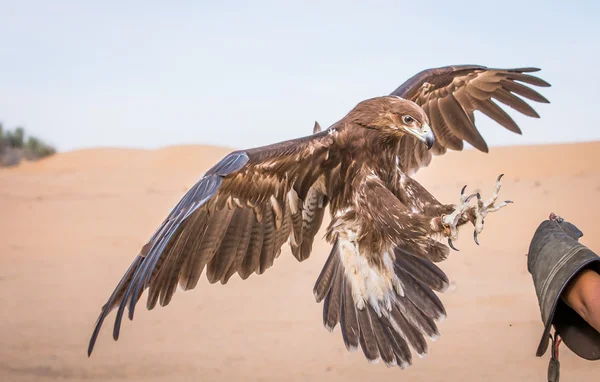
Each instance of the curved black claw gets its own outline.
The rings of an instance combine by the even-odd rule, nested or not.
[[[497,179],[497,182],[499,182],[502,178],[504,175],[505,174],[500,174]]]
[[[474,230],[474,240],[477,245],[479,245],[478,238],[478,234],[476,230]]]
[[[450,247],[451,248],[456,251],[460,251],[456,248],[455,248],[453,244],[451,239],[449,237],[448,240],[448,244]]]
[[[467,186],[466,184],[465,187],[464,185],[461,191],[461,196],[464,195],[465,190]]]
[[[515,203],[511,200],[506,200],[505,203],[510,204]]]
[[[470,200],[472,198],[476,196],[479,198],[480,198],[480,197],[479,193],[475,193],[470,195],[466,198],[464,203],[468,203]]]

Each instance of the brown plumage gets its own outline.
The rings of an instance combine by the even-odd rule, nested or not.
[[[448,277],[433,263],[446,259],[450,250],[435,237],[451,237],[457,226],[470,222],[482,225],[485,214],[501,207],[493,203],[468,206],[466,197],[457,205],[442,204],[406,174],[430,163],[431,153],[442,154],[447,148],[461,150],[463,139],[485,152],[488,148],[474,126],[473,111],[479,109],[513,131],[519,129],[489,98],[495,98],[528,115],[538,115],[512,92],[543,103],[542,96],[515,81],[544,86],[545,82],[527,74],[531,69],[499,70],[470,66],[434,69],[417,75],[388,96],[374,98],[361,102],[342,119],[323,132],[316,123],[313,135],[264,147],[232,152],[205,173],[174,208],[140,252],[102,309],[89,345],[88,354],[92,352],[99,331],[109,311],[118,309],[112,336],[118,340],[121,320],[127,310],[130,319],[143,292],[148,289],[147,308],[169,304],[178,286],[185,290],[194,289],[205,269],[208,282],[225,284],[236,272],[243,280],[253,273],[261,274],[273,265],[288,240],[292,253],[300,262],[307,259],[327,208],[332,218],[325,235],[333,248],[314,287],[315,300],[323,303],[323,323],[331,331],[340,323],[343,340],[349,350],[361,349],[369,361],[383,360],[386,365],[409,366],[412,361],[411,347],[420,356],[427,352],[426,338],[436,339],[439,335],[435,322],[447,314],[435,291],[442,292],[448,287]]]
[[[392,94],[413,101],[422,107],[430,117],[432,129],[436,138],[436,144],[431,151],[409,150],[415,139],[403,139],[399,147],[400,164],[403,171],[409,175],[414,174],[420,168],[429,164],[432,155],[443,155],[447,149],[462,150],[464,140],[482,152],[488,152],[488,146],[475,126],[474,111],[479,111],[511,131],[521,135],[521,130],[514,121],[494,100],[530,117],[539,118],[539,114],[519,96],[536,102],[550,103],[545,97],[523,84],[545,87],[551,86],[547,82],[530,74],[540,70],[535,68],[498,69],[475,65],[455,65],[425,70],[417,74],[396,89]]]

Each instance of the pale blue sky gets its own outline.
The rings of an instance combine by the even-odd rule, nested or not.
[[[522,137],[506,131],[480,114],[476,117],[484,138],[492,145],[567,142],[600,139],[600,126],[597,117],[600,83],[598,64],[600,60],[600,5],[595,1],[374,1],[355,3],[348,1],[92,1],[0,0],[0,119],[7,128],[21,125],[64,150],[87,147],[110,146],[154,148],[167,145],[200,143],[225,145],[240,148],[256,146],[309,134],[316,119],[326,128],[364,98],[387,94],[416,72],[429,67],[469,63],[498,67],[541,66],[539,75],[554,86],[540,90],[551,101],[551,105],[533,105],[542,117],[539,121],[509,111],[525,132]]]

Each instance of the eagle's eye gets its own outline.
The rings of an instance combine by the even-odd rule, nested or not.
[[[404,117],[403,115],[403,122],[408,125],[412,124],[415,121],[414,118],[409,115],[405,115]]]

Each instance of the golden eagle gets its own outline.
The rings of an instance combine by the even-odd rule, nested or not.
[[[386,365],[405,367],[412,363],[411,347],[420,356],[427,352],[426,336],[433,339],[439,336],[435,321],[445,317],[445,309],[434,291],[443,292],[448,286],[448,277],[434,264],[447,258],[450,249],[435,237],[457,238],[457,227],[470,222],[475,225],[475,240],[487,214],[506,205],[509,201],[497,203],[500,179],[491,198],[485,203],[477,193],[474,206],[463,190],[458,204],[442,204],[409,176],[430,162],[431,154],[440,155],[448,149],[462,150],[464,141],[487,153],[487,146],[474,124],[474,111],[478,110],[513,132],[520,133],[519,127],[492,99],[499,101],[529,116],[540,117],[520,96],[539,102],[549,101],[526,85],[549,86],[547,82],[530,74],[535,68],[493,69],[480,66],[464,65],[426,70],[414,76],[389,95],[362,101],[343,118],[324,131],[317,131],[312,135],[263,147],[232,152],[205,173],[178,203],[143,247],[102,309],[89,344],[88,355],[92,352],[100,327],[110,311],[118,308],[112,337],[118,340],[121,321],[127,308],[130,320],[143,292],[148,288],[147,309],[168,305],[178,286],[185,290],[195,288],[204,269],[209,282],[225,284],[236,272],[244,280],[253,273],[261,274],[273,265],[286,240],[298,262],[310,257],[314,237],[320,228],[327,206],[332,217],[325,236],[333,248],[313,288],[317,302],[323,301],[323,322],[330,331],[339,323],[345,346],[352,351],[360,346],[370,363],[382,359]]]

